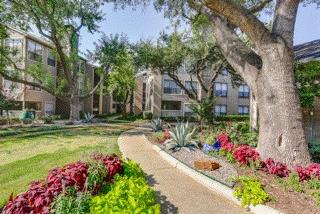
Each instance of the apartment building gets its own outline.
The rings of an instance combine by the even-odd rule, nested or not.
[[[162,75],[158,73],[150,71],[147,71],[137,74],[137,88],[135,94],[135,105],[134,112],[139,113],[143,111],[151,111],[155,117],[169,117],[188,116],[192,115],[192,110],[191,106],[193,102],[187,95],[184,90],[179,87],[174,80],[173,80],[167,75]],[[234,87],[231,80],[231,76],[226,69],[225,71],[216,78],[214,85],[213,93],[216,97],[216,104],[213,113],[217,115],[234,114],[249,115],[250,93],[249,86],[244,83],[238,87]],[[206,97],[205,91],[202,90],[198,82],[196,77],[191,78],[189,74],[181,72],[179,74],[179,78],[184,84],[187,89],[191,90],[195,89],[199,99]],[[203,80],[210,80],[210,73],[207,73]]]
[[[17,52],[13,57],[18,67],[22,69],[26,69],[35,63],[42,63],[49,73],[56,79],[59,72],[58,63],[52,51],[53,45],[48,41],[32,34],[9,27],[8,28],[9,38],[4,42],[7,46],[13,49]],[[35,112],[37,116],[40,116],[56,114],[64,114],[67,116],[69,113],[69,105],[61,101],[49,93],[39,88],[18,83],[14,83],[0,76],[0,87],[5,91],[12,94],[17,102],[17,108],[10,111],[10,114],[15,115],[19,115],[22,110],[31,110]],[[85,70],[85,74],[79,82],[80,86],[84,85],[84,81],[93,81],[94,77],[94,67],[89,64],[85,59],[81,59],[81,66],[83,66]],[[93,106],[93,96],[81,102],[81,110],[87,112],[92,112]],[[29,81],[34,81],[31,77],[18,71],[14,71]],[[10,69],[15,70],[11,67],[7,68]]]

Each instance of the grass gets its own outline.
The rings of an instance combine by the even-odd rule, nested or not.
[[[117,139],[121,132],[133,127],[131,123],[121,124],[113,123],[106,126],[66,127],[38,128],[25,128],[5,130],[1,130],[0,153],[0,207],[5,203],[11,193],[15,195],[26,190],[28,185],[32,181],[42,179],[47,175],[48,170],[58,166],[62,166],[67,163],[86,158],[91,152],[113,153],[120,154],[117,145]],[[14,135],[9,133],[17,133]]]

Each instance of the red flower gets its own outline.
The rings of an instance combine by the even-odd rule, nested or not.
[[[286,165],[282,163],[278,162],[275,162],[272,158],[268,158],[267,160],[262,162],[261,164],[261,168],[262,170],[271,174],[276,175],[280,177],[288,177],[290,173],[290,171]]]
[[[233,151],[233,156],[234,158],[239,164],[244,165],[248,165],[250,162],[254,162],[260,160],[260,156],[258,152],[254,151],[256,150],[246,145],[242,145],[235,149],[234,153]]]

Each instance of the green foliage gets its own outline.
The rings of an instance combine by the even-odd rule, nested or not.
[[[192,107],[191,107],[194,114],[198,116],[197,117],[201,124],[204,122],[206,122],[210,124],[213,122],[213,118],[212,109],[213,109],[215,104],[215,100],[214,97],[207,97],[198,104],[193,104]]]
[[[68,214],[72,213],[79,214],[85,214],[89,213],[90,209],[90,206],[91,196],[89,193],[85,192],[77,192],[76,188],[75,187],[71,187],[69,188],[68,188],[63,192],[54,200],[51,211],[52,214]]]
[[[141,177],[126,177],[117,176],[115,179],[115,183],[111,186],[111,190],[105,195],[100,196],[96,196],[92,198],[90,209],[90,213],[94,214],[115,213],[141,213],[160,214],[160,205],[156,203],[156,196],[154,191],[148,185],[145,179]]]
[[[309,108],[314,106],[314,99],[320,95],[320,81],[319,83],[320,75],[320,62],[318,61],[311,61],[306,63],[296,64],[294,72],[295,74],[295,80],[299,91],[301,106],[304,107],[309,107]]]
[[[92,123],[95,116],[96,115],[89,113],[91,112],[86,112],[88,113],[84,113],[84,120],[82,120],[86,123]]]
[[[44,124],[53,124],[54,122],[54,117],[50,115],[51,116],[45,116],[41,118],[44,122]]]
[[[220,116],[215,116],[214,120],[219,122],[223,121],[239,122],[245,121],[249,121],[249,116],[245,115],[218,115]]]
[[[29,111],[23,111],[20,115],[20,117],[19,117],[21,121],[25,124],[29,124],[32,123],[32,122],[35,118],[35,116],[33,112]]]
[[[232,142],[239,145],[244,144],[249,145],[253,147],[256,147],[258,142],[258,132],[250,131],[250,127],[248,122],[237,122],[227,123],[221,122],[223,123],[216,124],[214,125],[215,135],[217,135],[221,132],[227,132]]]
[[[140,177],[145,178],[145,174],[138,164],[131,160],[127,160],[129,161],[125,161],[123,167],[124,167],[123,176],[125,176],[129,178],[133,177],[138,178]]]
[[[88,176],[86,182],[86,188],[89,190],[94,190],[94,186],[95,187],[101,184],[104,184],[104,180],[107,175],[106,168],[101,161],[93,161],[91,160],[87,162],[89,166],[88,169]]]
[[[308,187],[311,189],[315,190],[319,190],[320,188],[320,180],[316,178],[310,178],[312,179],[308,180]]]
[[[304,192],[304,188],[299,179],[299,177],[297,173],[291,173],[288,178],[287,177],[284,181],[283,179],[279,180],[280,184],[282,184],[286,191],[291,191],[300,192],[298,193]]]
[[[232,179],[234,182],[238,182],[238,184],[236,188],[235,189],[234,196],[241,199],[241,206],[244,207],[249,205],[253,205],[254,206],[259,204],[263,204],[271,199],[269,195],[264,189],[262,185],[259,181],[258,179],[245,176],[240,176]]]
[[[318,206],[320,206],[320,191],[316,191],[316,192],[311,193],[311,196],[313,196],[315,200],[316,201]]]
[[[143,119],[151,120],[153,116],[153,113],[149,111],[144,111],[143,114]]]
[[[309,147],[309,151],[313,161],[318,162],[320,161],[320,143],[317,141],[312,141],[311,143],[310,141]]]
[[[155,118],[157,119],[153,119],[151,122],[151,126],[154,132],[162,131],[162,120],[159,118]]]
[[[189,128],[189,124],[188,122],[186,123],[178,122],[180,123],[177,123],[176,127],[171,130],[170,133],[171,138],[165,141],[164,144],[165,144],[167,149],[175,151],[179,150],[182,148],[188,148],[193,147],[198,148],[198,144],[192,139],[194,134],[196,130],[196,128],[192,130]]]

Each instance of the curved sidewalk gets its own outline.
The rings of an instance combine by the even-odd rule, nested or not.
[[[162,213],[175,213],[198,214],[240,214],[244,213],[249,214],[244,209],[218,195],[206,188],[171,165],[161,158],[157,152],[153,150],[151,142],[150,144],[143,135],[143,128],[139,128],[137,129],[128,131],[124,133],[119,137],[118,142],[121,151],[124,155],[140,164],[142,168],[147,174],[150,185],[157,191],[157,194],[162,207]]]

